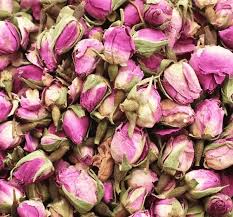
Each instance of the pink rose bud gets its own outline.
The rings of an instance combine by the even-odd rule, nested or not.
[[[52,175],[54,171],[54,168],[52,163],[45,154],[42,150],[37,150],[27,155],[19,160],[11,172],[12,175],[20,184],[25,185],[30,184],[46,179]]]
[[[25,139],[25,143],[24,150],[28,152],[32,152],[36,150],[38,148],[39,144],[39,140],[31,135],[29,131],[27,134],[26,132]]]
[[[80,98],[80,103],[82,107],[83,107],[89,112],[93,111],[95,109],[108,93],[109,88],[110,88],[107,80],[104,79],[104,77],[98,75],[92,74],[87,77],[83,85],[83,87]]]
[[[77,145],[79,145],[84,139],[85,138],[88,131],[90,121],[88,116],[86,116],[85,112],[82,108],[82,107],[77,105],[73,105],[64,113],[63,120],[63,129],[65,133],[70,140]]]
[[[14,121],[6,121],[8,122],[1,123],[0,126],[0,139],[1,137],[0,144],[0,150],[5,150],[16,147],[18,145],[19,145],[22,140],[21,136],[17,135],[17,131],[18,123]]]
[[[45,217],[47,216],[45,208],[42,202],[41,201],[31,200],[26,200],[22,202],[21,202],[17,208],[17,212],[19,216],[20,217],[28,217],[29,212],[31,216],[36,217]]]
[[[52,28],[50,33],[50,31],[46,29],[37,37],[37,49],[39,53],[40,58],[40,62],[41,60],[43,66],[50,72],[52,72],[57,68],[58,62],[58,57],[54,52],[52,44],[53,39],[52,38]]]
[[[161,217],[167,217],[174,216],[185,217],[185,211],[183,205],[175,198],[169,198],[171,199],[156,200],[153,204],[152,202],[151,210],[151,214],[152,216]]]
[[[220,175],[221,181],[222,186],[226,186],[221,190],[221,193],[228,195],[230,197],[232,197],[233,195],[233,174],[231,168],[229,170],[225,170],[221,171]]]
[[[142,22],[143,17],[144,13],[144,0],[136,0],[128,3],[124,9],[124,24],[127,26],[132,27],[137,24],[141,22]]]
[[[76,157],[78,160],[80,162],[84,164],[89,166],[92,165],[93,158],[94,154],[94,150],[93,147],[89,146],[86,146],[82,145],[84,146],[79,146],[78,148],[78,152],[79,152]]]
[[[132,214],[143,209],[145,199],[147,195],[147,191],[146,188],[142,187],[137,187],[139,188],[129,188],[123,195],[121,199],[121,202],[127,211]]]
[[[5,120],[6,120],[12,109],[12,104],[8,96],[2,91],[0,91],[0,112],[1,110],[0,117],[0,122],[4,121]]]
[[[233,203],[231,198],[227,195],[220,193],[217,194],[209,197],[205,200],[205,209],[208,214],[212,217],[215,217],[226,216],[231,213],[231,212],[233,208]]]
[[[192,55],[190,60],[190,64],[193,68],[195,71],[204,90],[212,91],[219,85],[223,82],[227,74],[228,75],[233,76],[233,53],[227,49],[224,48],[219,46],[205,46],[204,48],[200,48],[195,51]]]
[[[63,131],[57,131],[56,127],[52,124],[48,129],[49,130],[45,129],[44,134],[41,139],[41,144],[40,144],[43,150],[45,150],[47,152],[52,152],[56,150],[62,146],[65,146],[68,142]]]
[[[112,0],[108,0],[104,1],[100,0],[87,0],[85,6],[85,11],[92,17],[98,20],[105,20],[110,13],[112,12],[113,2]]]
[[[151,74],[157,74],[158,70],[160,67],[161,63],[164,58],[161,54],[154,54],[148,57],[141,57],[138,61],[142,70],[146,73]]]
[[[16,185],[11,182],[0,179],[0,201],[1,213],[10,214],[12,209],[12,206],[14,202],[15,199],[17,203],[18,202],[19,202],[21,198],[22,200],[24,196],[24,192]]]
[[[195,118],[194,122],[191,126],[191,131],[194,136],[198,138],[203,138],[210,139],[215,137],[222,133],[223,124],[224,110],[219,106],[220,102],[218,100],[212,99],[206,99],[196,106],[195,111]]]
[[[233,1],[231,0],[218,0],[217,3],[214,8],[215,14],[214,20],[210,19],[210,23],[215,26],[219,28],[225,28],[229,27],[233,25]],[[208,15],[208,12],[207,13]]]
[[[44,104],[48,107],[56,105],[57,106],[60,108],[65,108],[67,105],[67,92],[68,90],[66,86],[62,85],[62,83],[58,81],[55,81],[48,87],[43,90],[43,96]]]
[[[61,189],[64,195],[79,213],[83,214],[91,210],[94,206],[100,202],[104,194],[103,189],[104,191],[103,185],[97,177],[94,172],[88,172],[85,170],[80,170],[70,165],[64,161],[59,161],[56,170],[56,182]]]
[[[129,124],[127,123],[123,124],[123,123],[117,128],[116,128],[111,144],[111,154],[116,163],[122,163],[124,159],[128,161],[128,163],[133,164],[137,162],[140,158],[143,152],[144,148],[146,144],[146,136],[143,130],[139,128],[135,128],[131,137],[129,137],[128,132],[129,128]]]
[[[119,120],[123,115],[119,108],[119,104],[124,100],[125,96],[125,94],[121,91],[120,90],[118,91],[114,89],[113,89],[111,94],[104,99],[101,103],[97,110],[93,112],[93,115],[99,119],[102,120],[105,118],[109,119],[111,123],[114,123],[114,121]]]
[[[120,67],[117,75],[114,82],[114,88],[119,89],[121,89],[127,92],[131,90],[133,86],[143,79],[144,75],[143,71],[140,68],[133,60],[129,60],[127,64],[127,66],[122,66]]]
[[[114,196],[113,193],[114,195],[113,184],[111,181],[107,181],[103,183],[104,187],[104,192],[103,201],[107,204],[113,201],[114,197],[113,199]]]
[[[143,210],[145,211],[140,211],[133,213],[135,214],[130,215],[130,217],[151,217],[151,216],[148,210]]]
[[[75,71],[77,75],[78,76],[82,78],[87,76],[92,73],[93,73],[96,68],[96,67],[100,60],[100,58],[96,52],[100,53],[102,52],[104,48],[102,43],[96,39],[84,39],[79,42],[76,45],[73,52],[73,59],[75,67]]]
[[[233,160],[232,156],[233,152],[233,139],[219,139],[210,144],[205,147],[204,154],[204,165],[206,168],[210,168],[216,170],[222,170],[227,168],[233,165]]]
[[[114,27],[111,27],[106,30],[103,37],[104,43],[104,55],[107,62],[111,64],[118,64],[122,65],[126,64],[135,51],[135,46],[132,38],[130,34],[130,30],[128,27],[122,26],[118,26]]]
[[[167,0],[155,1],[151,1],[147,0],[147,2],[149,2],[146,6],[146,10],[144,16],[145,21],[150,24],[155,26],[164,25],[168,24],[171,19],[172,15],[172,8],[170,4],[169,4]],[[153,3],[150,2],[155,2]]]
[[[157,174],[149,169],[136,169],[132,170],[127,179],[127,183],[129,187],[133,188],[144,187],[146,188],[147,193],[149,193],[153,190],[154,186],[154,183],[159,180],[158,179]]]
[[[173,48],[176,42],[180,37],[180,32],[182,28],[182,24],[183,20],[182,21],[182,16],[179,11],[178,9],[174,8],[172,11],[172,16],[171,20],[167,26],[165,30],[165,33],[168,39],[168,43],[171,49],[172,48]]]
[[[181,177],[191,168],[194,158],[194,145],[191,139],[189,138],[185,135],[180,135],[176,137],[171,137],[166,144],[158,163],[162,170],[163,171],[168,174],[172,176]],[[175,161],[173,160],[176,159]]]
[[[100,27],[96,26],[98,27],[94,27],[89,31],[88,36],[88,38],[92,39],[96,39],[97,40],[102,41],[103,37],[104,31],[102,27]]]
[[[179,63],[175,63],[170,66],[164,71],[164,75],[162,83],[166,91],[170,96],[173,99],[177,102],[181,104],[188,104],[193,102],[194,100],[199,98],[202,90],[201,88],[196,74],[192,67],[187,63],[185,62],[177,62]]]
[[[20,103],[21,107],[31,111],[35,111],[40,109],[42,106],[42,102],[39,95],[40,94],[38,90],[36,89],[26,89],[22,95],[21,94]]]
[[[0,21],[0,55],[5,54],[10,54],[15,52],[19,49],[20,45],[20,35],[18,29],[11,23],[7,21]]]
[[[205,216],[205,212],[202,206],[198,204],[192,204],[194,205],[189,205],[188,208],[187,212],[186,217],[203,217]]]
[[[133,38],[136,48],[136,52],[144,56],[148,57],[152,55],[156,52],[159,52],[168,42],[166,35],[160,30],[158,30],[150,28],[145,28],[139,30],[134,33]]]
[[[197,22],[194,21],[194,20],[190,18],[186,18],[183,23],[181,33],[183,37],[191,38],[195,37],[194,36],[200,28],[200,27]]]
[[[197,170],[193,170],[189,172],[185,175],[185,183],[189,186],[190,190],[189,189],[188,194],[191,198],[195,199],[199,199],[203,197],[210,196],[208,195],[214,194],[222,190],[225,187],[222,187],[220,178],[219,174],[215,173],[214,171],[203,169],[199,169]]]
[[[76,102],[80,95],[82,90],[83,85],[83,81],[80,78],[76,77],[72,82],[70,86],[68,86],[68,91],[69,99],[70,99],[72,103]]]
[[[20,32],[21,36],[21,47],[24,49],[26,49],[29,43],[30,35],[30,33],[37,32],[38,32],[39,29],[37,25],[32,22],[32,17],[27,14],[23,12],[21,12],[21,14],[17,16],[15,16],[15,20],[17,24],[17,26]]]
[[[176,55],[181,55],[179,56],[186,54],[188,54],[194,51],[196,48],[195,40],[191,38],[183,39],[185,38],[179,38],[181,39],[177,40],[173,48],[173,52],[174,51]]]
[[[187,126],[193,123],[195,114],[193,110],[190,105],[181,105],[174,102],[168,99],[164,99],[166,100],[161,101],[161,106],[162,114],[161,123],[168,126],[182,128]]]
[[[143,80],[133,87],[128,95],[126,100],[120,105],[121,110],[125,113],[132,127],[136,124],[137,126],[141,127],[152,128],[155,124],[155,123],[159,121],[161,117],[160,96],[158,92],[157,91],[156,86],[154,82],[153,77],[146,79]]]
[[[34,65],[26,65],[24,66],[18,67],[17,70],[16,74],[14,76],[14,84],[13,86],[14,92],[18,93],[22,88],[28,85],[29,85],[33,88],[37,87],[38,84],[38,86],[42,85],[42,81],[43,71],[42,69]]]
[[[33,16],[36,20],[40,20],[41,12],[42,8],[40,0],[33,0],[35,1],[27,0],[21,0],[20,3],[21,8],[27,9],[31,9],[32,11]]]
[[[233,50],[233,40],[231,36],[232,36],[233,32],[233,26],[230,26],[229,28],[219,31],[219,35],[222,42],[226,47],[232,50]]]

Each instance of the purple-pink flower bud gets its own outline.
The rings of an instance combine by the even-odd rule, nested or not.
[[[233,33],[233,26],[230,26],[229,28],[219,31],[219,35],[221,40],[224,45],[225,46],[230,49],[233,50],[233,38],[231,37]]]
[[[0,117],[0,122],[1,122],[7,119],[7,118],[10,113],[12,108],[12,104],[8,96],[2,91],[0,91],[0,112],[1,110]]]
[[[108,203],[112,202],[114,198],[113,199],[114,195],[113,185],[112,181],[107,181],[103,183],[104,187],[104,192],[103,201],[108,204]]]

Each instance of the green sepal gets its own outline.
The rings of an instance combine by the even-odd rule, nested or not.
[[[202,207],[203,206],[198,205],[200,204],[195,204],[193,205],[189,206],[191,205],[189,205],[187,213],[188,217],[190,214],[190,216],[199,217],[204,217],[205,212]]]
[[[114,11],[118,9],[118,8],[126,2],[129,0],[113,0],[112,3],[112,10]]]
[[[108,81],[103,77],[99,75],[92,74],[88,76],[84,84],[83,89],[84,92],[89,91],[87,90],[91,89],[97,85],[102,83],[106,83],[109,87]]]
[[[223,101],[223,103],[233,105],[233,79],[229,79],[229,77],[224,83],[224,85],[222,89],[221,90]]]
[[[132,170],[132,166],[128,161],[125,155],[124,154],[122,162],[119,166],[120,171],[125,171],[126,172],[130,170],[131,168]]]
[[[77,105],[72,105],[67,108],[70,109],[80,118],[86,116],[85,111],[80,105],[76,104]]]
[[[156,42],[154,42],[146,41],[142,39],[137,39],[135,36],[134,41],[136,47],[136,51],[140,54],[144,56],[148,57],[157,52],[161,50],[160,49],[168,44],[168,40],[164,40]]]
[[[83,16],[84,18],[87,22],[88,24],[89,22],[89,25],[97,26],[101,26],[105,23],[105,19],[104,21],[102,21],[98,20],[100,21],[96,20],[97,21],[92,20],[88,17],[85,15]]]

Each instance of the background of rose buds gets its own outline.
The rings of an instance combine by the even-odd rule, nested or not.
[[[74,216],[91,217],[127,217],[223,217],[232,216],[233,176],[233,98],[233,44],[233,0],[66,0],[0,0],[0,216],[41,217],[70,217]]]

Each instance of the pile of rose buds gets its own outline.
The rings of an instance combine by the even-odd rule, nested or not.
[[[233,217],[233,123],[233,0],[0,0],[0,217]]]

